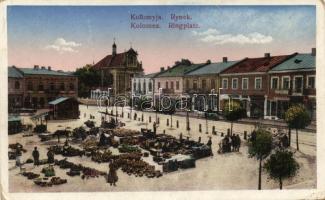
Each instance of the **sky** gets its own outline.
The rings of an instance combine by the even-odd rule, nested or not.
[[[8,64],[20,67],[31,67],[37,64],[67,71],[72,71],[85,65],[95,63],[107,55],[112,53],[112,45],[115,37],[118,53],[127,50],[131,47],[137,51],[146,73],[159,71],[160,67],[172,66],[178,60],[185,58],[195,63],[202,63],[207,61],[218,62],[224,57],[228,57],[228,60],[239,60],[246,57],[260,57],[267,53],[275,55],[291,54],[295,52],[305,53],[310,51],[316,44],[316,14],[315,6],[9,6],[7,11],[8,25]],[[194,24],[194,28],[182,30],[168,28],[169,23],[186,24]],[[137,20],[131,19],[131,15],[138,16],[161,16],[162,20]],[[138,24],[159,24],[160,28],[131,28],[131,23]],[[170,18],[172,14],[179,16],[190,16],[186,19],[175,21]]]

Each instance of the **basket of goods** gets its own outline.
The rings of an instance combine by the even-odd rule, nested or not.
[[[53,185],[58,185],[67,183],[67,180],[66,179],[62,179],[59,177],[52,177],[50,181]]]
[[[16,144],[9,144],[8,147],[13,150],[19,150],[25,153],[28,151],[22,147],[24,146],[19,143],[14,143]]]
[[[48,148],[48,149],[52,151],[53,152],[55,153],[53,154],[59,155],[57,154],[62,154],[63,150],[63,147],[58,145],[55,145]]]
[[[87,133],[84,127],[80,126],[80,127],[73,129],[72,134],[73,138],[77,139],[81,139],[83,140],[87,137]]]
[[[82,174],[82,179],[87,178],[87,179],[89,178],[93,178],[97,177],[96,178],[100,176],[100,175],[102,176],[107,174],[105,172],[101,172],[95,169],[87,167],[84,167],[82,171],[83,175]]]
[[[36,174],[32,172],[24,172],[21,174],[29,179],[34,179],[39,177],[40,175],[41,174]]]
[[[131,136],[140,135],[140,132],[135,130],[133,130],[122,128],[117,128],[119,129],[114,129],[113,132],[114,135],[118,137],[124,137]]]
[[[77,149],[71,146],[67,146],[63,147],[63,150],[62,155],[65,156],[71,157],[76,156],[80,156],[85,155],[85,151]]]
[[[33,159],[29,158],[28,158],[25,163],[33,163],[34,162]]]
[[[95,122],[90,120],[88,120],[85,122],[84,123],[88,128],[92,128],[95,127]]]
[[[80,171],[70,169],[70,171],[66,172],[67,175],[72,176],[80,176],[81,172],[80,174]]]
[[[39,186],[44,187],[51,187],[53,184],[50,182],[49,181],[45,181],[41,178],[38,178],[34,180],[34,183]]]
[[[99,163],[105,162],[109,162],[111,159],[112,152],[110,150],[106,150],[103,152],[97,151],[93,153],[92,158],[91,156],[91,160]]]
[[[88,136],[86,140],[83,141],[81,145],[83,148],[83,149],[91,151],[92,150],[98,149],[97,144],[98,146],[98,143],[96,137],[92,136]]]
[[[51,165],[47,167],[44,167],[41,172],[44,173],[45,177],[48,177],[55,176],[55,171],[52,165]]]
[[[138,147],[124,144],[123,144],[119,146],[118,149],[120,153],[128,153],[137,152],[141,152],[141,151]]]

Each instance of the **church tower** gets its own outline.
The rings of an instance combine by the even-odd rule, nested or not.
[[[114,38],[114,42],[112,46],[112,55],[115,56],[116,54],[116,47],[115,40]]]

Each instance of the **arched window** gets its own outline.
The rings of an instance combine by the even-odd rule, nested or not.
[[[19,81],[15,81],[15,89],[20,89],[20,85]]]

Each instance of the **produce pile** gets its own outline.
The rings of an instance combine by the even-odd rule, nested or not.
[[[55,176],[55,171],[53,167],[54,166],[49,165],[51,166],[45,167],[43,168],[41,172],[44,173],[45,177],[48,177]]]
[[[29,179],[34,179],[39,177],[40,175],[41,174],[37,174],[32,172],[24,172],[21,174]]]
[[[128,153],[137,152],[141,152],[140,148],[138,148],[138,147],[125,144],[121,144],[118,148],[119,152],[122,153]]]
[[[59,177],[52,177],[50,180],[51,181],[46,181],[49,179],[44,178],[44,179],[39,178],[35,180],[34,181],[35,184],[40,186],[43,187],[51,187],[53,185],[58,185],[67,183],[67,180],[66,179],[62,179]]]
[[[62,146],[58,145],[54,145],[49,148],[49,150],[52,150],[56,155],[60,154],[67,157],[77,156],[81,156],[85,154],[85,151],[75,148],[71,146],[65,146],[67,145]]]
[[[87,121],[83,123],[89,128],[95,127],[95,122],[90,120],[87,120]]]
[[[111,160],[112,156],[112,152],[109,150],[104,150],[104,152],[98,151],[96,151],[92,152],[91,160],[95,162],[101,163],[104,162],[109,162]]]
[[[25,153],[28,151],[22,147],[24,146],[19,143],[14,143],[16,144],[9,144],[8,147],[13,150],[19,150]]]
[[[133,136],[140,135],[140,132],[135,130],[133,130],[122,128],[118,128],[113,130],[113,135],[118,137],[122,137]]]

